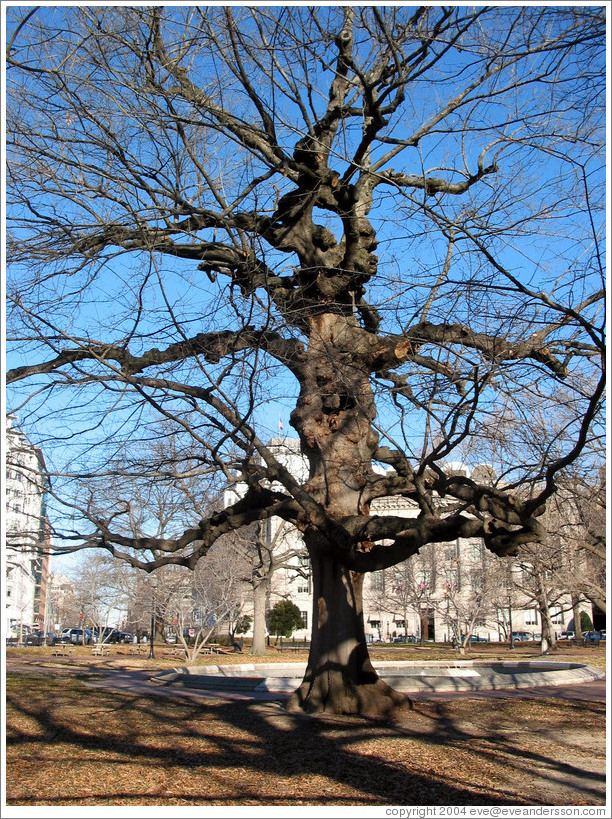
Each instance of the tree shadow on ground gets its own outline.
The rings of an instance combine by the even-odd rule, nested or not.
[[[63,765],[87,762],[101,766],[86,797],[68,792],[58,777],[56,786],[49,786],[43,773],[41,792],[15,798],[11,804],[96,804],[372,805],[527,805],[552,804],[544,794],[541,799],[524,796],[501,773],[513,767],[515,778],[529,775],[530,765],[544,766],[551,777],[581,776],[584,782],[576,795],[581,804],[596,804],[605,798],[604,778],[589,772],[504,737],[502,727],[489,738],[458,724],[449,705],[440,702],[388,721],[288,714],[280,704],[214,700],[194,701],[86,689],[74,682],[81,689],[79,714],[90,714],[87,722],[79,721],[64,704],[60,709],[50,697],[25,701],[7,691],[7,710],[18,717],[7,721],[7,778],[19,757],[51,743],[60,743]],[[127,765],[141,769],[141,777],[133,782],[121,772]],[[26,731],[14,727],[20,714],[29,724]],[[485,763],[493,773],[485,784],[480,774]]]

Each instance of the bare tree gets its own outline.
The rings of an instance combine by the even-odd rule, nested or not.
[[[481,542],[476,541],[465,545],[460,555],[453,547],[447,551],[446,559],[441,561],[438,574],[442,593],[432,600],[432,605],[443,618],[453,637],[453,642],[462,655],[470,645],[472,636],[477,626],[490,617],[493,611],[493,602],[497,591],[500,566],[493,563],[493,556],[484,552]]]
[[[53,509],[56,542],[67,548],[99,547],[147,572],[171,564],[194,568],[220,536],[275,516],[299,527],[311,560],[315,603],[311,653],[303,684],[291,699],[290,708],[381,714],[402,700],[377,677],[368,657],[362,614],[363,574],[397,564],[428,544],[478,536],[498,556],[543,537],[539,516],[560,472],[574,461],[602,425],[604,351],[603,272],[605,100],[605,13],[602,7],[349,7],[148,7],[7,8],[7,205],[12,224],[8,286],[11,402],[28,434],[45,452],[56,496],[74,505]],[[99,515],[73,493],[73,477],[116,478],[115,452],[126,445],[137,454],[160,415],[212,485],[239,479],[248,491],[229,508],[194,517],[181,532],[133,537],[121,527],[125,501]],[[445,473],[442,467],[464,440],[481,436],[504,410],[514,418],[496,485]],[[288,408],[310,471],[298,481],[265,444],[280,404]],[[372,500],[390,495],[410,499],[418,513],[413,519],[370,514]],[[543,408],[541,457],[522,456],[532,435],[531,409]],[[563,436],[549,423],[562,383],[569,413]],[[150,485],[164,477],[151,469]]]
[[[397,623],[398,617],[404,624],[404,632],[407,636],[408,613],[413,610],[418,618],[421,643],[427,638],[429,613],[431,609],[431,602],[436,590],[436,556],[430,544],[420,554],[416,554],[408,560],[378,572],[373,577],[367,593],[367,599],[371,608],[392,615]]]
[[[247,529],[242,537],[232,538],[232,547],[240,552],[249,563],[251,568],[249,583],[251,588],[253,605],[253,636],[251,654],[261,655],[266,653],[266,619],[273,587],[274,574],[282,570],[306,577],[310,569],[301,567],[297,561],[306,554],[303,541],[296,529],[284,521],[272,518],[264,524],[255,524]]]
[[[563,613],[563,599],[567,593],[563,575],[559,565],[560,552],[553,542],[549,540],[542,543],[523,545],[516,561],[520,571],[513,575],[515,583],[524,601],[536,607],[540,615],[542,631],[541,636],[542,653],[546,653],[556,645],[556,636],[553,619],[553,610],[558,613]]]
[[[605,471],[602,467],[598,477],[585,481],[585,475],[575,476],[563,481],[549,502],[547,510],[548,537],[554,541],[558,549],[564,556],[561,566],[565,571],[565,586],[572,595],[574,604],[574,618],[579,628],[578,602],[585,599],[605,613],[607,606],[606,544],[606,522]]]
[[[100,643],[108,642],[111,635],[111,620],[117,627],[119,619],[124,617],[127,607],[129,585],[126,581],[126,566],[117,562],[106,553],[96,553],[81,563],[74,585],[76,602],[81,615],[83,628],[87,627],[93,629],[93,635]],[[83,633],[83,642],[85,642],[85,633]]]
[[[230,561],[217,545],[200,562],[194,571],[178,570],[181,579],[167,605],[166,611],[177,624],[176,632],[178,640],[184,647],[187,664],[193,664],[205,648],[212,635],[216,633],[240,603],[243,595],[242,576],[245,568],[236,561]],[[194,632],[189,638],[188,630]]]

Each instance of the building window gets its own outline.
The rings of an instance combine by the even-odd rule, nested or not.
[[[497,618],[498,622],[503,623],[508,622],[509,618],[509,614],[507,610],[503,608],[497,607]]]
[[[551,607],[550,612],[551,620],[553,624],[563,624],[563,615],[561,607],[555,606],[556,607]]]
[[[306,611],[300,611],[303,623],[303,628],[307,629],[308,627],[308,612]]]
[[[378,570],[380,571],[373,572],[371,576],[371,586],[374,591],[383,593],[385,590],[385,574],[384,570]]]
[[[482,560],[483,553],[482,548],[482,543],[478,542],[470,544],[469,553],[469,559],[475,562],[478,562]]]
[[[537,608],[525,609],[525,625],[538,625],[538,619]]]
[[[300,594],[311,594],[311,579],[310,560],[307,554],[298,555],[298,564],[302,574],[298,576],[298,584],[297,592]]]

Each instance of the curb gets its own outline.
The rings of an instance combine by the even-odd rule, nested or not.
[[[389,661],[376,664],[380,677],[396,690],[403,693],[470,692],[552,686],[572,685],[603,679],[605,670],[577,663],[562,663],[542,661],[502,661],[493,663],[480,661],[405,663]],[[251,664],[233,666],[180,667],[150,677],[150,682],[159,685],[212,690],[250,692],[254,694],[290,694],[300,685],[306,667],[305,663],[269,664]]]

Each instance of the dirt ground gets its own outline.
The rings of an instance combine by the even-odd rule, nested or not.
[[[150,672],[176,664],[176,659],[149,661],[121,653],[95,659],[84,649],[69,658],[55,658],[43,649],[7,650],[7,715],[6,776],[8,805],[243,805],[295,806],[316,805],[604,805],[606,800],[605,759],[606,702],[604,685],[584,684],[581,698],[562,690],[497,692],[492,696],[418,697],[412,710],[404,709],[387,721],[327,716],[287,715],[281,702],[255,702],[248,699],[223,699],[193,691],[177,691],[146,683]],[[575,660],[605,668],[605,649],[575,649],[561,651],[551,660]],[[132,689],[113,690],[113,680],[134,680]],[[389,648],[379,659],[408,659]],[[253,657],[236,655],[230,662],[251,662]],[[284,655],[278,660],[295,662],[303,657]],[[530,659],[524,652],[512,659]]]

